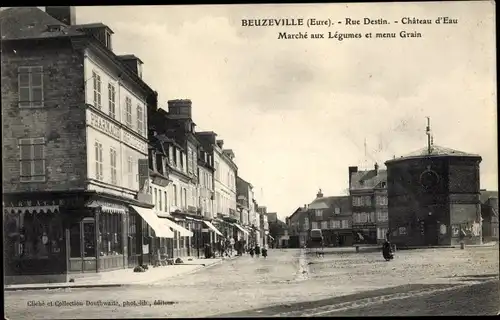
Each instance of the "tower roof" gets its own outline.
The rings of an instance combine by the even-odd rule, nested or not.
[[[453,149],[439,146],[435,145],[432,145],[430,154],[427,147],[420,149],[398,158],[392,159],[385,162],[387,163],[394,162],[403,160],[412,159],[424,158],[429,157],[480,157],[480,155],[476,154],[469,153]]]

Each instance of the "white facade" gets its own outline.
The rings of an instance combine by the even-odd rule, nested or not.
[[[236,211],[236,178],[237,174],[236,170],[233,166],[232,162],[226,155],[222,154],[222,150],[218,146],[214,146],[214,161],[215,171],[214,176],[215,183],[214,187],[215,191],[215,203],[216,213],[220,213],[225,216],[229,216],[229,209]]]
[[[215,218],[213,205],[214,201],[212,199],[214,192],[214,188],[213,175],[211,171],[207,169],[202,166],[198,166],[198,171],[199,171],[198,175],[199,179],[198,190],[198,206],[201,210],[203,216],[209,218]]]
[[[117,74],[112,72],[101,63],[97,57],[93,56],[91,51],[87,50],[84,59],[85,89],[85,98],[87,106],[86,114],[87,136],[87,176],[88,182],[87,189],[114,194],[120,196],[133,198],[139,190],[139,160],[148,160],[147,132],[147,111],[145,96],[141,96],[132,86],[119,79]]]

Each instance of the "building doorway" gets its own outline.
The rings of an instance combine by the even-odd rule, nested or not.
[[[439,227],[437,223],[432,219],[426,219],[424,227],[425,233],[424,237],[425,241],[425,245],[432,246],[438,245],[439,243]]]
[[[96,247],[97,240],[95,219],[92,217],[86,217],[82,221],[71,224],[67,230],[68,248],[68,260],[69,272],[97,272],[97,245]]]

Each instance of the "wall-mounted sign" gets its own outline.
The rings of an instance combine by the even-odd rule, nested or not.
[[[121,139],[120,130],[119,126],[114,124],[110,121],[99,115],[89,110],[90,114],[90,125],[95,128],[119,140]]]
[[[144,154],[148,154],[147,147],[147,143],[127,132],[123,132],[123,142],[128,145],[138,150]]]

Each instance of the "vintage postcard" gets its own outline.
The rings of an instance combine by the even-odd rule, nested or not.
[[[499,311],[499,256],[496,37],[494,1],[449,1],[443,2],[205,5],[8,7],[0,9],[2,104],[2,139],[5,317],[11,319],[68,319],[226,317],[264,317],[466,315],[496,315]]]

